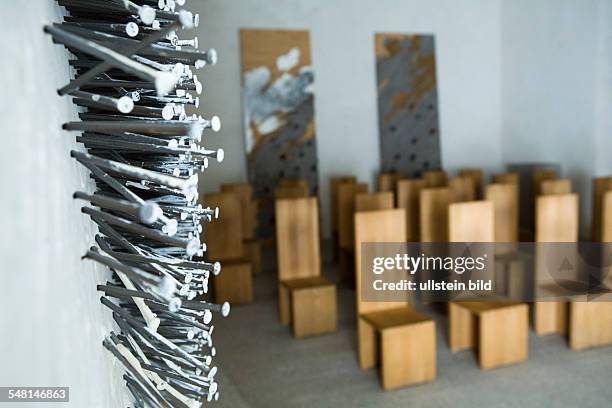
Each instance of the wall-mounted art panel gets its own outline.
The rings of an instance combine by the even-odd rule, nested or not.
[[[416,177],[423,171],[440,168],[441,162],[438,115],[438,101],[436,75],[435,42],[433,35],[375,34],[375,46],[377,62],[377,73],[379,120],[381,155],[381,173],[397,173],[403,176]]]
[[[309,33],[305,31],[267,30],[240,30],[244,126],[246,142],[247,165],[249,181],[253,186],[255,198],[260,201],[259,236],[265,236],[273,234],[274,208],[272,202],[274,190],[282,179],[303,179],[307,181],[310,194],[318,194],[318,172],[315,134],[313,85],[314,77],[311,62]]]

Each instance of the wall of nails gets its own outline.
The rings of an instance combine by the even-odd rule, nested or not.
[[[197,299],[208,293],[208,278],[221,272],[220,263],[205,258],[206,246],[201,238],[202,222],[211,222],[219,216],[219,208],[202,208],[197,191],[198,173],[208,167],[208,161],[222,162],[223,150],[207,150],[209,133],[220,130],[220,118],[187,115],[185,107],[195,106],[202,89],[195,70],[216,63],[216,50],[198,50],[198,41],[180,38],[181,29],[197,26],[200,17],[182,8],[186,1],[118,0],[57,0],[67,13],[58,22],[47,21],[43,29],[75,71],[60,70],[58,93],[78,107],[78,118],[63,100],[59,103],[67,112],[55,112],[54,125],[63,117],[63,135],[54,127],[50,133],[66,140],[75,140],[83,146],[65,145],[47,165],[60,167],[67,163],[79,173],[81,182],[71,187],[65,184],[66,177],[50,181],[51,187],[60,182],[62,194],[66,188],[77,190],[72,196],[81,203],[80,213],[60,220],[70,225],[81,225],[89,234],[73,233],[71,237],[79,239],[82,258],[93,261],[105,268],[93,268],[91,262],[77,263],[71,274],[61,273],[64,282],[76,283],[85,272],[95,276],[90,285],[52,293],[73,301],[88,298],[82,310],[95,309],[97,316],[88,315],[67,323],[92,329],[91,337],[78,332],[74,336],[61,331],[67,324],[54,318],[51,332],[80,342],[86,336],[88,347],[94,347],[107,369],[95,368],[104,377],[100,388],[108,397],[99,396],[82,406],[125,406],[124,392],[117,391],[117,380],[122,378],[132,407],[196,407],[219,398],[214,361],[216,350],[212,340],[213,314],[226,317],[230,310],[229,304],[218,305]],[[49,353],[47,366],[60,366],[61,372],[70,372],[72,366],[64,363],[56,348]],[[26,57],[34,66],[48,61],[39,60],[26,48]],[[76,362],[89,368],[91,356],[82,354]],[[71,382],[55,384],[62,377],[56,377],[44,384],[75,387]],[[48,226],[51,215],[43,210],[41,225]],[[96,384],[88,371],[80,377],[90,385]],[[71,400],[82,401],[75,393],[85,393],[82,387],[76,387]],[[24,291],[41,284],[26,281]],[[100,354],[101,344],[109,353],[103,359]],[[64,242],[66,236],[46,237]],[[19,84],[29,89],[27,77]],[[40,33],[41,26],[27,28]],[[31,376],[19,384],[31,384]],[[27,304],[26,297],[14,305]],[[34,233],[48,232],[43,226]],[[43,168],[37,176],[48,174]],[[106,309],[100,311],[98,300]],[[83,221],[92,220],[95,227]],[[49,106],[40,106],[47,113]],[[32,118],[28,122],[41,123]]]
[[[2,4],[2,18],[7,20],[0,27],[3,37],[13,39],[4,44],[0,76],[1,87],[11,100],[4,98],[0,109],[3,138],[0,164],[3,210],[0,214],[0,257],[2,261],[0,273],[0,325],[3,329],[0,340],[0,383],[4,386],[41,385],[70,387],[71,407],[125,407],[129,401],[121,376],[123,370],[101,346],[102,337],[112,328],[112,318],[96,296],[95,285],[110,277],[107,268],[79,259],[93,242],[95,226],[80,213],[81,203],[71,199],[75,190],[93,191],[93,183],[87,170],[69,158],[69,150],[79,148],[74,136],[61,130],[62,122],[77,119],[77,113],[69,98],[60,98],[55,91],[71,76],[68,63],[69,53],[52,43],[42,30],[42,24],[62,20],[62,10],[54,1],[36,0],[24,10],[23,3],[13,2]]]

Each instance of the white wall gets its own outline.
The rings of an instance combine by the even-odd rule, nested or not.
[[[610,7],[607,0],[512,0],[503,2],[502,11],[503,122],[503,162],[516,162],[542,161],[561,163],[564,177],[570,177],[581,198],[581,222],[583,233],[589,228],[590,210],[591,179],[596,172],[609,173],[612,167],[601,155],[609,157],[611,136],[610,129],[610,45],[603,40],[602,24],[610,21]],[[608,14],[601,13],[605,7]]]
[[[328,180],[331,175],[352,174],[374,187],[375,176],[379,169],[379,150],[374,43],[374,32],[434,33],[436,46],[443,163],[451,171],[463,166],[480,166],[489,171],[500,169],[502,164],[501,137],[501,19],[499,0],[403,0],[267,0],[211,0],[190,6],[199,7],[201,18],[199,33],[201,47],[215,46],[220,52],[220,63],[201,72],[204,85],[202,109],[203,113],[218,113],[223,119],[223,129],[219,135],[210,137],[210,145],[226,149],[226,163],[222,166],[213,165],[201,179],[204,191],[216,190],[221,183],[246,180],[242,118],[238,30],[243,28],[302,29],[310,30],[313,61],[316,76],[315,111],[324,232],[328,234]]]
[[[93,225],[80,211],[80,204],[70,198],[75,190],[92,188],[87,172],[69,157],[69,150],[76,148],[75,135],[62,132],[61,123],[77,117],[69,99],[58,97],[55,90],[69,79],[67,55],[60,46],[53,45],[49,36],[43,35],[42,24],[60,20],[59,9],[52,0],[37,0],[31,3],[7,2],[2,7],[3,22],[0,29],[3,40],[0,73],[3,94],[0,103],[0,112],[2,127],[2,150],[0,164],[2,183],[0,251],[2,264],[0,278],[0,386],[70,386],[70,404],[60,406],[83,407],[126,407],[121,377],[122,372],[113,362],[114,358],[102,346],[103,335],[110,326],[110,313],[100,304],[96,284],[107,279],[109,273],[79,258],[92,243]]]

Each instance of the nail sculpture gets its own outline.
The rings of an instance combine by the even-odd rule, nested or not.
[[[124,367],[123,379],[136,407],[196,407],[219,399],[218,386],[214,379],[218,369],[213,362],[216,352],[213,342],[213,316],[228,317],[231,305],[210,303],[196,298],[207,294],[209,278],[222,272],[220,263],[203,258],[207,246],[202,240],[202,222],[214,222],[219,216],[219,208],[205,208],[198,203],[198,173],[207,169],[210,160],[222,163],[224,150],[207,148],[200,144],[222,127],[218,116],[207,118],[187,114],[187,108],[198,107],[203,86],[194,70],[216,64],[218,56],[214,49],[200,50],[198,38],[180,38],[181,30],[197,27],[200,17],[184,9],[185,0],[56,0],[66,11],[63,22],[44,26],[43,31],[73,54],[70,62],[76,76],[58,90],[58,94],[69,96],[79,108],[79,121],[65,122],[63,129],[77,133],[76,139],[85,149],[70,151],[71,156],[89,171],[95,192],[77,191],[73,197],[86,203],[82,210],[98,227],[95,243],[82,257],[108,267],[113,277],[96,288],[105,295],[99,299],[112,315],[117,328],[106,336],[102,344]]]

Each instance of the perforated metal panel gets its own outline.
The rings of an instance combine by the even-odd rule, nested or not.
[[[379,34],[375,36],[377,63],[378,98],[381,157],[381,171],[387,173],[396,173],[409,177],[419,176],[422,171],[441,168],[441,160],[438,115],[438,102],[436,78],[435,47],[434,37],[430,35]]]

